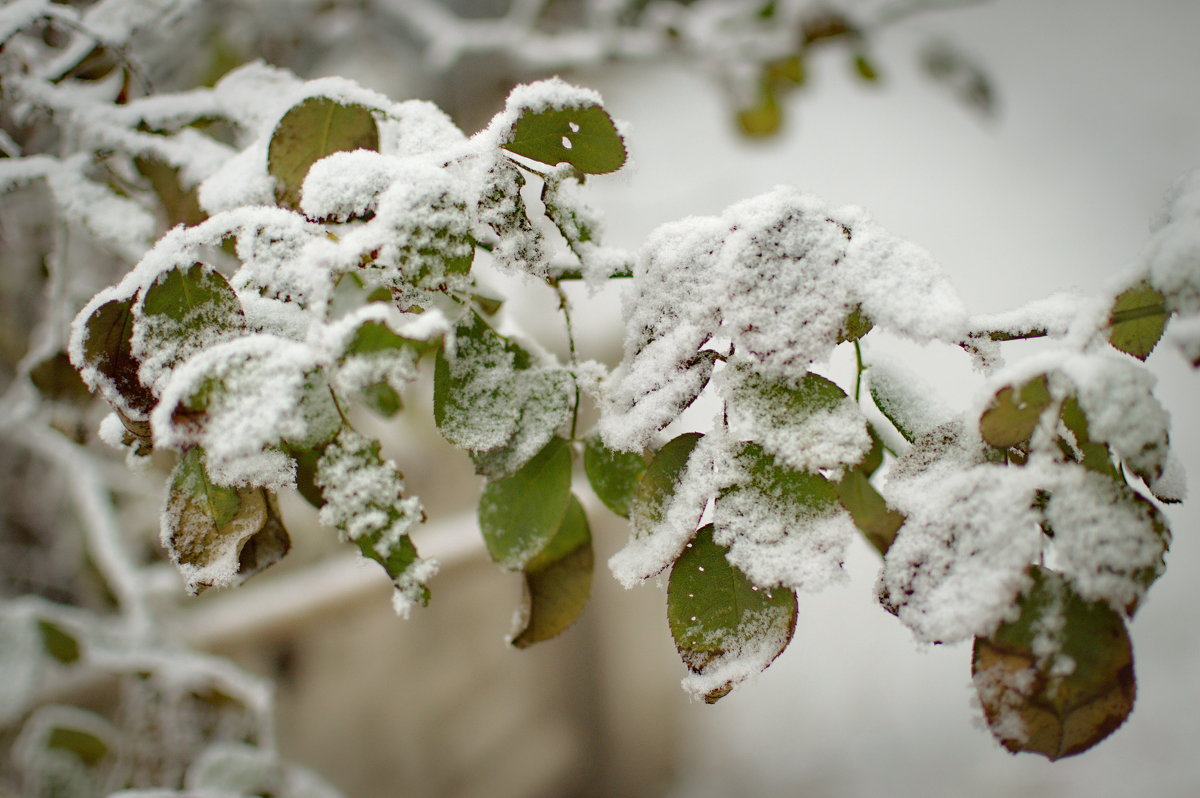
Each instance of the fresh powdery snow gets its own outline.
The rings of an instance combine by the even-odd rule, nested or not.
[[[969,321],[951,286],[925,252],[886,233],[858,208],[835,209],[788,186],[731,206],[719,217],[688,218],[656,229],[637,257],[625,308],[627,332],[625,358],[606,383],[606,406],[600,429],[607,444],[622,450],[649,446],[655,431],[668,421],[671,403],[694,370],[694,357],[707,341],[717,336],[730,340],[734,356],[767,375],[790,375],[830,356],[851,312],[859,307],[873,322],[919,342],[964,340]]]

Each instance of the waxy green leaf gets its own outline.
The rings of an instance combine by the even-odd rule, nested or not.
[[[317,161],[335,152],[360,149],[379,150],[379,130],[372,110],[364,105],[342,103],[327,97],[308,97],[285,113],[274,129],[268,148],[268,172],[276,181],[276,199],[283,207],[299,209],[301,188],[311,166]]]
[[[502,142],[501,147],[515,153],[552,166],[564,162],[587,174],[601,174],[616,171],[626,162],[626,152],[624,142],[607,112],[597,104],[560,108],[548,108],[539,111],[524,109]]]
[[[713,527],[709,525],[700,529],[673,566],[668,584],[667,605],[668,623],[678,651],[685,665],[696,675],[691,684],[707,703],[713,703],[731,691],[735,684],[766,668],[786,647],[793,636],[797,614],[796,593],[786,588],[759,588],[727,561],[725,548],[713,542]]]
[[[1001,625],[992,635],[975,639],[972,668],[974,682],[992,734],[1011,752],[1033,752],[1054,760],[1084,752],[1104,739],[1123,723],[1133,707],[1136,691],[1131,643],[1122,617],[1102,602],[1088,602],[1079,597],[1062,576],[1039,566],[1030,566],[1031,585],[1018,600],[1019,618]]]
[[[524,569],[550,542],[562,524],[571,498],[570,490],[572,463],[570,446],[564,438],[553,437],[548,444],[511,476],[487,481],[479,502],[478,518],[486,545],[492,560],[512,570]]]

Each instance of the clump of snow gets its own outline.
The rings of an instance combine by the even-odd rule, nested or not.
[[[1095,440],[1106,442],[1135,473],[1149,475],[1152,479],[1161,475],[1166,465],[1168,454],[1169,414],[1153,394],[1156,379],[1149,371],[1117,355],[1106,353],[1082,355],[1062,359],[1060,364],[1063,371],[1074,383],[1081,408],[1087,416],[1090,436]]]
[[[1177,318],[1172,322],[1169,333],[1169,339],[1175,345],[1194,367],[1200,367],[1200,315],[1184,318]]]
[[[374,212],[379,195],[396,180],[400,167],[396,159],[371,150],[359,149],[348,152],[336,152],[314,163],[305,177],[301,192],[301,209],[308,217],[343,222],[351,218]]]
[[[695,533],[706,507],[721,486],[715,468],[716,459],[728,457],[723,451],[728,444],[718,430],[701,438],[693,449],[672,493],[663,507],[659,518],[648,518],[635,506],[631,514],[631,537],[625,546],[609,559],[608,564],[613,575],[625,588],[631,588],[660,573],[675,562]]]
[[[277,489],[294,483],[294,466],[288,457],[270,448],[285,440],[303,440],[319,420],[307,418],[300,408],[309,371],[317,366],[312,348],[267,334],[253,334],[213,346],[180,365],[172,374],[150,418],[156,445],[172,449],[198,444],[207,451],[210,476],[221,485],[257,485]],[[180,417],[178,411],[202,400],[201,419],[190,420],[186,412]]]
[[[732,366],[722,369],[714,379],[719,394],[726,398],[726,419],[731,435],[742,440],[753,440],[780,462],[793,470],[812,473],[823,469],[837,479],[845,467],[860,463],[872,445],[865,418],[857,405],[838,388],[818,375],[806,374],[799,379],[765,380],[750,368]]]
[[[662,424],[663,402],[656,401],[655,392],[671,385],[662,375],[678,375],[704,343],[715,336],[729,339],[736,357],[752,364],[765,375],[790,375],[830,356],[851,312],[859,306],[873,322],[918,341],[941,340],[956,342],[966,337],[969,322],[959,300],[926,253],[887,234],[858,209],[831,209],[821,201],[786,186],[734,205],[718,217],[690,218],[658,228],[638,255],[625,307],[627,334],[624,359],[609,380],[601,432],[610,447],[627,450],[648,444],[651,434]]]
[[[1038,485],[1031,470],[984,464],[964,468],[946,463],[915,470],[911,461],[923,455],[919,444],[900,461],[882,491],[889,504],[907,517],[886,556],[879,580],[880,599],[924,642],[952,642],[990,633],[1014,611],[1014,600],[1027,584],[1026,568],[1041,552],[1042,538],[1033,501]]]
[[[1045,510],[1047,522],[1054,532],[1053,547],[1056,563],[1080,596],[1090,601],[1103,601],[1119,612],[1129,613],[1137,606],[1149,585],[1165,568],[1163,558],[1170,540],[1170,534],[1158,510],[1149,502],[1109,477],[1078,466],[1066,465],[1056,470],[1050,498]]]
[[[893,420],[903,434],[911,435],[914,439],[931,433],[934,429],[951,421],[954,413],[939,400],[936,392],[917,375],[904,369],[898,363],[872,363],[865,373],[871,395],[885,416]]]

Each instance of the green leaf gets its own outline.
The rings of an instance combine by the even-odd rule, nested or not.
[[[379,442],[365,437],[347,427],[341,430],[335,439],[322,449],[313,478],[311,501],[321,502],[320,520],[322,524],[338,529],[344,537],[356,545],[364,557],[378,562],[392,580],[395,589],[394,604],[399,613],[406,615],[412,605],[426,606],[431,593],[424,583],[434,572],[432,565],[420,559],[408,533],[425,519],[419,500],[406,496],[402,476],[391,462],[381,458]]]
[[[737,112],[736,119],[740,131],[745,135],[752,138],[765,138],[776,134],[782,126],[783,115],[773,87],[767,84],[761,91],[758,104],[751,107],[742,109]]]
[[[877,83],[880,78],[878,71],[873,62],[864,52],[859,52],[854,55],[853,62],[853,68],[858,77],[865,82],[870,83]]]
[[[525,568],[538,553],[545,549],[562,524],[571,496],[570,492],[572,461],[570,446],[564,438],[553,437],[548,444],[512,475],[486,482],[478,507],[478,519],[489,554],[495,562],[514,570]]]
[[[856,341],[862,338],[873,329],[873,321],[865,315],[860,304],[856,304],[847,317],[839,334],[838,343]]]
[[[206,219],[207,215],[199,205],[197,188],[184,189],[179,174],[181,169],[171,166],[159,158],[138,156],[134,158],[134,165],[138,172],[148,180],[164,211],[168,228],[181,224],[190,226],[198,224]]]
[[[329,97],[309,97],[286,112],[274,129],[268,148],[268,172],[276,181],[276,198],[281,206],[299,209],[301,187],[310,167],[317,161],[335,152],[360,149],[379,150],[379,134],[373,111],[368,107],[357,104],[343,104]]]
[[[597,434],[585,438],[584,459],[585,473],[594,492],[608,508],[621,517],[627,518],[640,481],[647,468],[643,455],[637,452],[622,452],[607,448]]]
[[[703,436],[695,432],[683,434],[671,440],[657,452],[639,482],[628,513],[633,533],[637,538],[648,534],[663,521],[664,517],[686,468],[687,462],[697,444]]]
[[[592,104],[540,110],[524,109],[500,145],[509,151],[552,166],[564,162],[587,174],[602,174],[616,171],[626,162],[626,152],[624,143],[611,118],[601,106]]]
[[[138,375],[139,363],[133,354],[131,346],[134,322],[133,306],[134,297],[120,300],[111,300],[100,305],[86,320],[83,347],[84,364],[76,364],[88,382],[89,374],[82,367],[90,367],[91,389],[99,391],[110,404],[127,411],[127,415],[136,415],[144,418],[156,401],[150,390],[140,382]]]
[[[850,514],[855,524],[871,544],[882,554],[886,554],[905,519],[904,515],[890,507],[870,482],[866,473],[860,469],[854,469],[846,472],[837,487],[840,502]]]
[[[984,440],[994,447],[1005,449],[1027,443],[1036,427],[1043,412],[1051,402],[1046,375],[1042,374],[1018,386],[1006,386],[998,391],[980,418],[980,432]]]
[[[215,484],[208,475],[202,447],[192,447],[182,457],[171,478],[164,515],[162,538],[170,557],[184,577],[188,591],[195,594],[214,586],[220,587],[236,585],[281,559],[290,547],[290,540],[279,519],[270,493],[258,488],[233,488]]]
[[[709,703],[713,703],[730,692],[736,683],[765,668],[786,648],[794,633],[797,611],[795,592],[782,588],[764,589],[756,586],[726,559],[726,549],[713,541],[713,527],[709,525],[700,529],[673,566],[668,584],[667,603],[668,623],[679,654],[687,668],[698,676],[689,683]]]
[[[576,621],[587,605],[594,568],[594,558],[590,531],[584,511],[578,500],[572,495],[560,526],[543,550],[525,565],[525,602],[510,643],[519,649],[558,636]]]
[[[71,664],[79,660],[81,652],[78,640],[66,631],[59,624],[40,618],[38,625],[44,648],[53,658],[63,664]]]
[[[991,636],[975,638],[972,668],[973,679],[992,734],[1010,751],[1039,753],[1052,761],[1086,751],[1118,729],[1132,709],[1136,692],[1131,643],[1122,617],[1102,602],[1089,602],[1079,597],[1061,575],[1038,566],[1031,566],[1031,585],[1018,600],[1019,617],[1000,626]]]
[[[1164,295],[1144,280],[1127,289],[1116,297],[1109,318],[1110,329],[1109,341],[1112,346],[1143,361],[1149,356],[1162,336],[1170,315],[1166,308]]]
[[[47,748],[65,751],[74,754],[89,767],[94,767],[102,761],[109,753],[109,747],[104,741],[92,733],[80,729],[61,726],[55,726],[50,730],[45,743]]]
[[[30,380],[40,393],[48,400],[82,404],[91,400],[91,393],[71,364],[68,356],[64,351],[59,351],[33,366],[29,374]]]

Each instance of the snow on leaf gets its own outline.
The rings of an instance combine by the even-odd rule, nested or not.
[[[758,586],[727,559],[725,548],[714,542],[713,529],[710,524],[698,530],[673,567],[668,584],[667,605],[668,621],[679,655],[691,673],[682,684],[692,696],[711,704],[728,694],[734,686],[763,670],[787,647],[795,630],[797,605],[795,593],[785,588],[766,589]]]
[[[526,182],[519,169],[505,158],[497,158],[487,171],[477,205],[477,215],[480,222],[490,227],[498,238],[493,245],[490,254],[500,270],[516,273],[525,273],[544,279],[549,276],[549,260],[544,237],[541,232],[531,221],[521,191]]]
[[[221,485],[259,485],[276,489],[294,483],[294,464],[278,447],[285,441],[302,444],[328,439],[341,423],[319,372],[316,352],[306,345],[265,334],[254,334],[217,344],[192,357],[174,370],[150,419],[157,444],[170,449],[196,445],[205,447],[210,475]]]
[[[1064,466],[1056,470],[1045,512],[1047,523],[1054,533],[1053,546],[1057,565],[1079,595],[1087,601],[1104,601],[1116,611],[1132,615],[1147,589],[1165,570],[1164,556],[1172,538],[1165,518],[1155,506],[1125,485],[1105,475],[1079,467]]]
[[[1130,470],[1148,483],[1153,482],[1163,473],[1169,454],[1169,415],[1153,394],[1156,378],[1144,368],[1114,354],[1079,355],[1062,362],[1063,370],[1075,385],[1080,408],[1086,414],[1092,439],[1106,443]]]
[[[135,306],[136,317],[132,342],[133,352],[140,362],[139,376],[142,382],[161,392],[172,367],[210,346],[245,333],[244,315],[237,296],[221,274],[198,261],[189,267],[180,266],[160,273],[140,294],[140,300]]]
[[[424,303],[427,297],[419,292],[450,289],[465,290],[470,286],[468,277],[474,254],[474,242],[470,235],[469,198],[467,184],[446,169],[423,163],[408,163],[396,167],[391,185],[379,196],[373,219],[346,236],[343,247],[365,265],[358,272],[369,284],[387,286],[395,296],[416,304]]]
[[[593,575],[594,559],[590,530],[582,507],[573,494],[559,528],[541,551],[525,564],[525,595],[510,641],[518,649],[556,637],[576,621],[587,604]]]
[[[806,372],[799,378],[767,378],[747,365],[739,364],[722,370],[719,386],[727,402],[727,416],[730,433],[736,438],[753,441],[785,467],[798,471],[814,472],[818,469],[827,469],[839,474],[844,467],[860,462],[871,447],[866,421],[859,409],[836,384],[817,374]]]
[[[872,363],[866,372],[869,391],[875,405],[909,443],[949,420],[951,412],[938,402],[935,392],[916,375],[905,373],[893,363]]]
[[[374,213],[380,196],[397,178],[401,170],[398,160],[369,149],[358,149],[350,151],[335,152],[315,162],[308,171],[302,186],[300,209],[308,218],[344,222],[356,217],[365,217]]]
[[[344,427],[334,440],[325,448],[317,462],[314,483],[324,501],[319,516],[321,523],[338,529],[344,538],[356,544],[363,556],[378,562],[394,583],[393,603],[398,613],[406,617],[414,605],[426,606],[430,592],[424,583],[436,573],[437,562],[420,559],[409,537],[411,530],[425,519],[418,498],[406,496],[402,477],[393,464],[380,456],[380,444]]]
[[[675,560],[695,531],[706,505],[716,491],[713,470],[714,447],[706,440],[713,437],[686,432],[665,444],[656,454],[640,480],[630,508],[631,537],[625,547],[610,558],[609,567],[618,581],[628,588],[663,571]]]
[[[733,483],[718,494],[712,517],[715,541],[728,548],[728,560],[757,585],[764,587],[780,585],[797,590],[815,591],[846,578],[842,565],[846,548],[853,534],[853,524],[839,503],[836,487],[819,474],[793,470],[755,444],[741,444],[736,449],[721,482]]]
[[[170,557],[182,575],[189,593],[196,594],[210,587],[234,586],[281,559],[290,547],[290,540],[275,510],[273,496],[259,488],[235,488],[218,485],[209,476],[202,447],[193,447],[184,454],[171,477],[161,525],[161,540]]]
[[[911,452],[901,458],[885,486],[884,495],[890,505],[907,517],[886,555],[879,581],[880,600],[922,641],[949,643],[989,632],[1008,616],[1013,600],[1026,583],[1025,567],[1041,553],[1042,537],[1033,503],[1037,484],[1033,475],[1025,469],[986,464],[961,466],[953,450],[930,459],[931,450],[919,440]]]
[[[991,732],[1010,752],[1038,752],[1052,761],[1084,752],[1106,738],[1122,724],[1133,707],[1136,691],[1131,643],[1122,618],[1103,602],[1088,600],[1073,591],[1070,583],[1057,573],[1035,565],[1030,570],[1030,583],[1016,602],[1018,614],[998,627],[991,635],[975,639],[972,666],[973,679]]]
[[[440,350],[435,363],[434,386],[434,418],[443,435],[454,444],[471,452],[478,471],[494,479],[509,474],[519,468],[543,447],[570,416],[574,389],[570,374],[561,368],[535,366],[532,355],[513,341],[494,332],[479,315],[471,313],[471,319],[456,326],[452,350],[448,344]]]
[[[516,472],[503,478],[487,481],[479,501],[478,516],[483,537],[493,561],[513,570],[522,569],[548,545],[563,523],[571,498],[570,492],[572,457],[569,443],[561,437],[554,437]]]
[[[335,152],[363,149],[379,150],[379,131],[371,109],[363,105],[342,103],[328,97],[314,96],[306,99],[286,112],[277,124],[271,137],[267,157],[268,171],[277,182],[276,197],[287,208],[300,208],[301,188],[311,166],[320,159]]]

